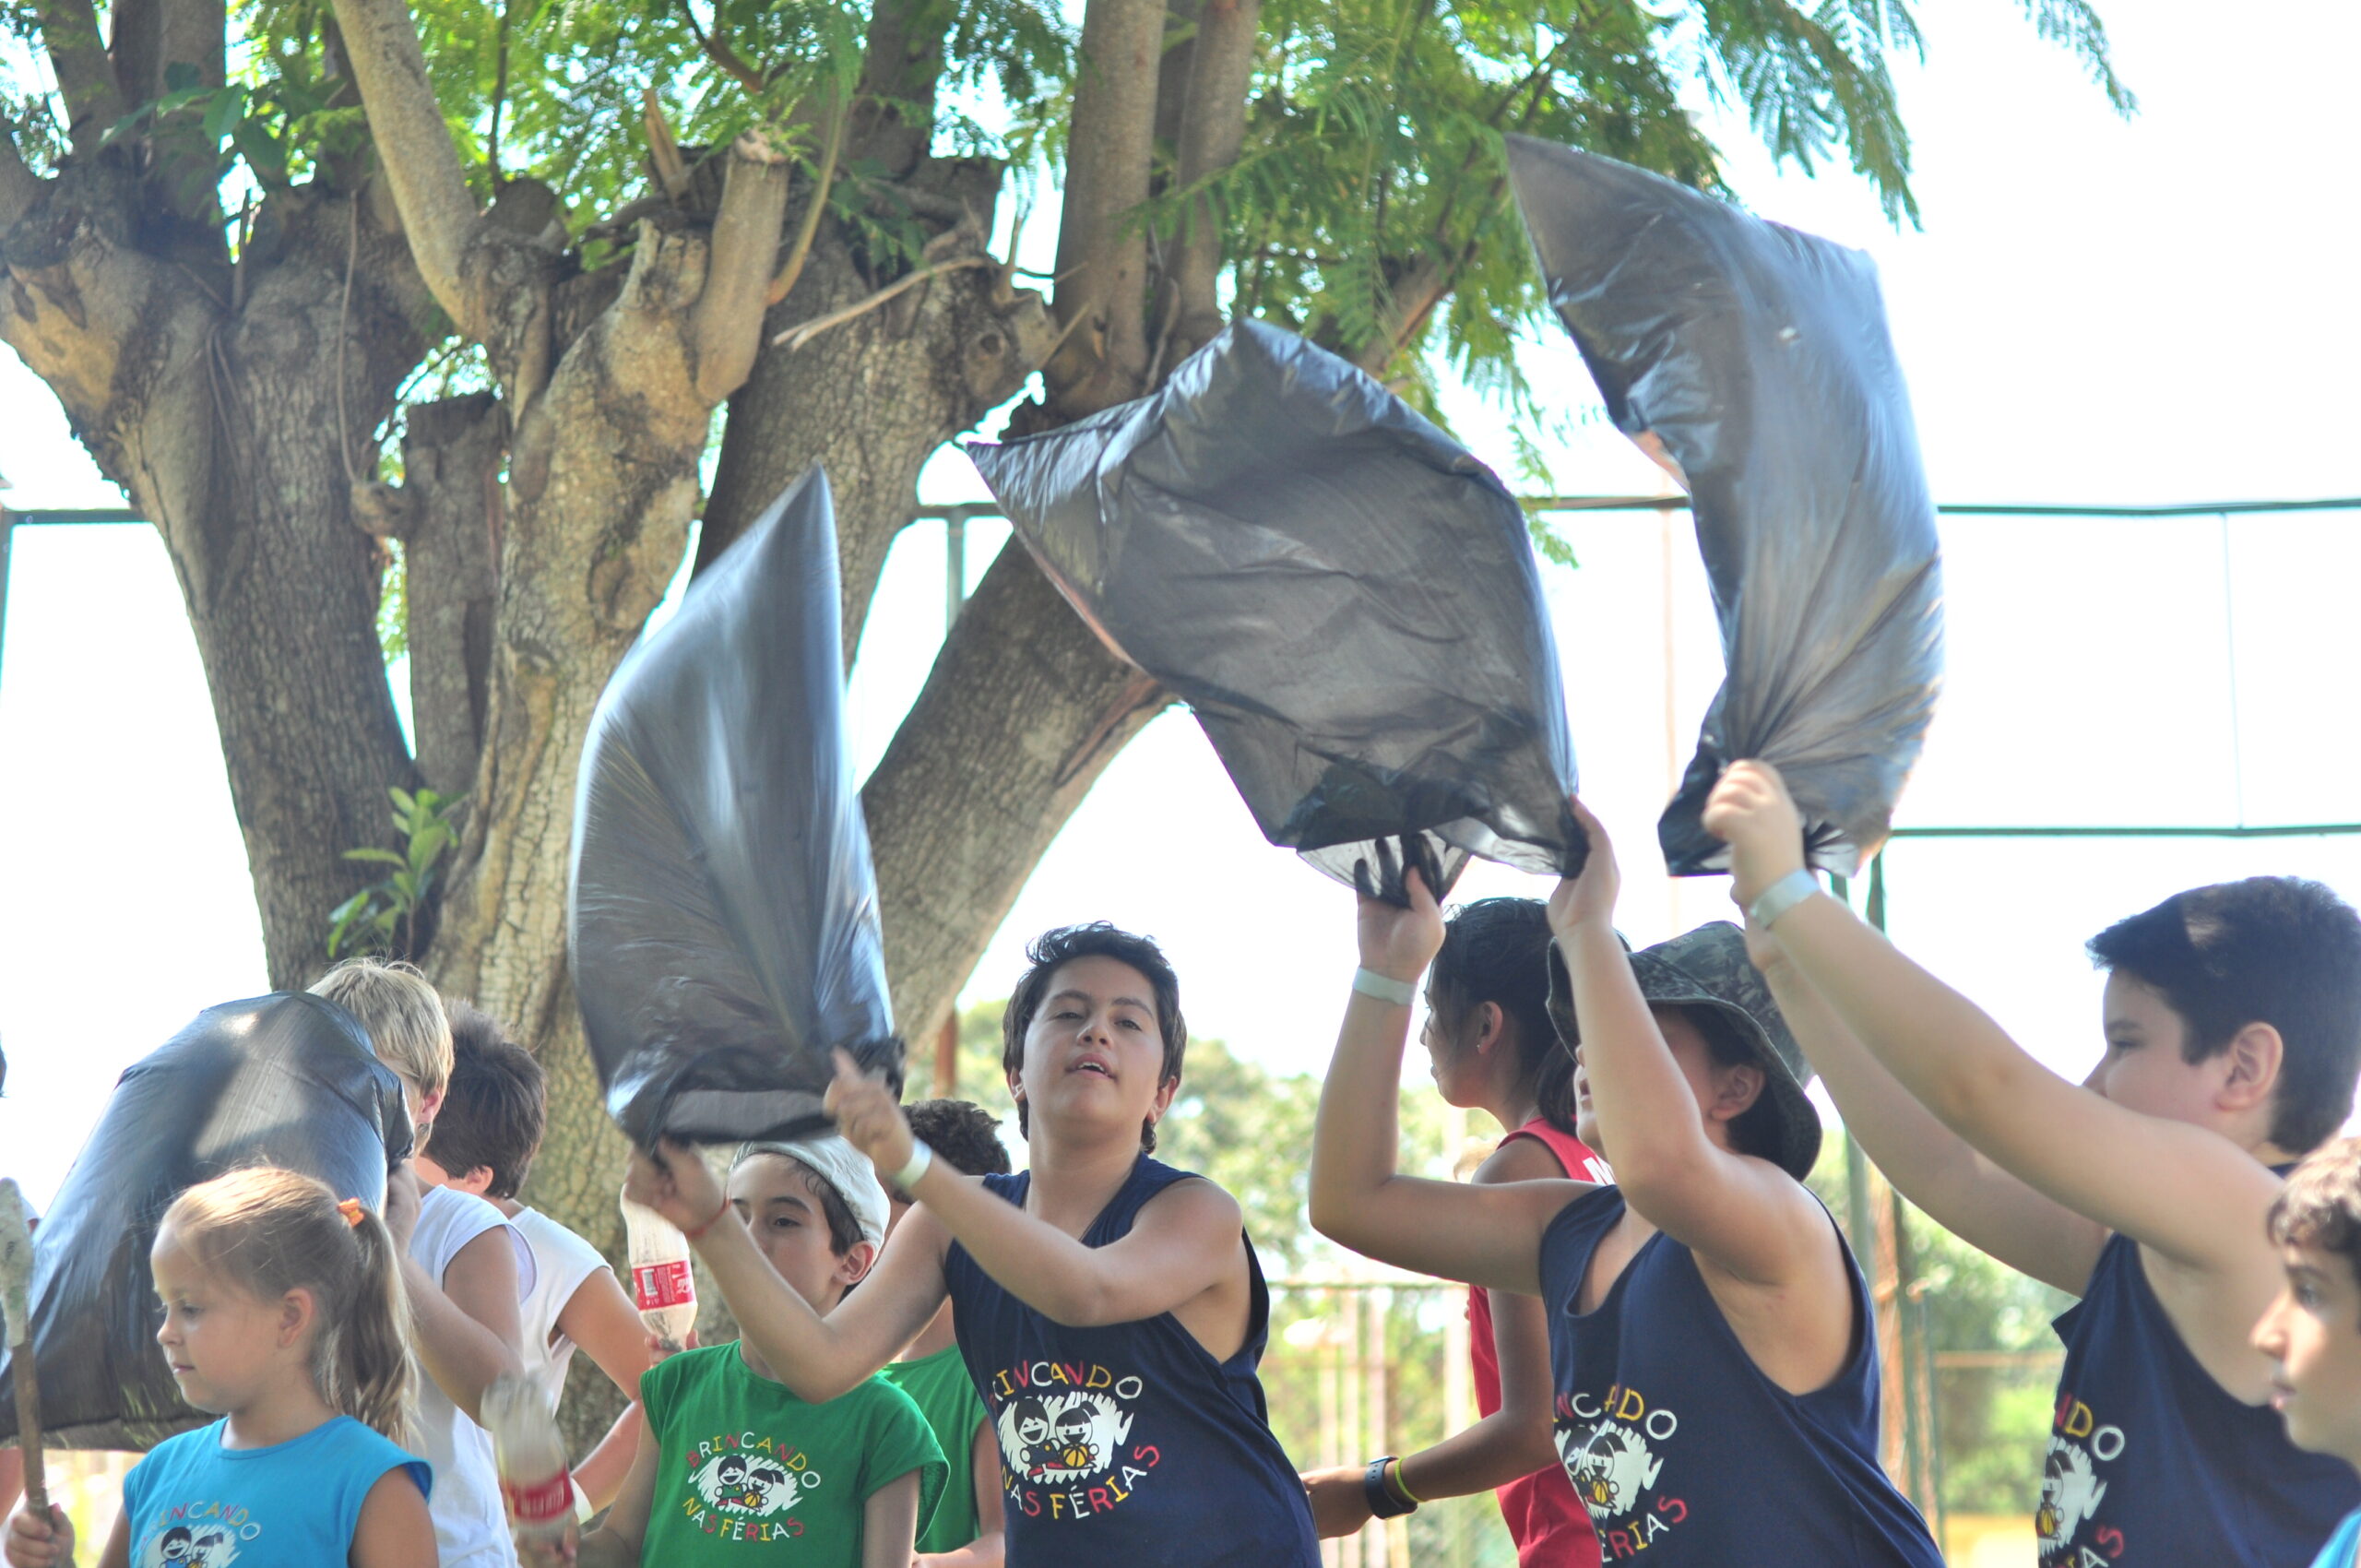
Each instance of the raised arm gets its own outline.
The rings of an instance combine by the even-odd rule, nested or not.
[[[2261,1216],[2277,1190],[2276,1179],[2248,1154],[2210,1129],[2129,1110],[2054,1074],[2021,1048],[1983,1011],[1903,955],[1836,900],[1824,895],[1809,897],[1778,919],[1777,943],[1838,1017],[1908,1093],[1969,1146],[2035,1191],[2106,1230],[2120,1231],[2185,1266],[2206,1272],[2248,1273],[2256,1265]],[[1726,773],[1708,804],[1706,826],[1732,845],[1737,897],[1749,901],[1802,864],[1800,819],[1775,770],[1761,763],[1738,763]],[[2053,1259],[2045,1278],[2068,1261]]]
[[[1179,1309],[1230,1278],[1241,1267],[1243,1220],[1234,1198],[1206,1181],[1180,1182],[1150,1200],[1157,1222],[1139,1225],[1106,1247],[1092,1247],[993,1194],[982,1183],[937,1159],[907,1189],[940,1232],[959,1241],[984,1271],[1051,1321],[1072,1326],[1091,1326],[1151,1318]],[[899,1106],[884,1084],[861,1075],[849,1055],[837,1052],[837,1075],[825,1101],[845,1137],[872,1158],[882,1176],[890,1177],[909,1162],[915,1141]]]
[[[1310,1218],[1319,1232],[1368,1257],[1423,1273],[1494,1289],[1540,1294],[1540,1240],[1552,1217],[1586,1188],[1570,1181],[1477,1186],[1402,1176],[1398,1171],[1398,1101],[1410,1006],[1355,989],[1349,995],[1336,1049],[1323,1085],[1311,1159]],[[1383,980],[1413,986],[1440,948],[1442,932],[1440,909],[1420,874],[1405,872],[1411,907],[1404,910],[1363,896],[1358,920],[1361,967]]]
[[[1569,971],[1581,1045],[1579,1058],[1597,1119],[1601,1147],[1626,1200],[1643,1218],[1732,1277],[1758,1286],[1786,1286],[1825,1275],[1831,1242],[1828,1221],[1808,1193],[1774,1164],[1735,1152],[1708,1134],[1706,1109],[1663,1036],[1611,923],[1620,881],[1611,844],[1597,820],[1577,802],[1572,808],[1590,842],[1589,855],[1580,877],[1560,883],[1548,904],[1552,932]]]
[[[626,1189],[634,1200],[653,1208],[682,1229],[723,1294],[745,1338],[797,1396],[815,1405],[836,1397],[869,1378],[919,1334],[945,1299],[942,1263],[945,1234],[919,1206],[894,1229],[876,1265],[836,1310],[824,1319],[768,1264],[695,1149],[669,1140],[660,1146],[661,1161],[638,1149],[633,1152]]]
[[[1774,938],[1750,925],[1747,944],[1792,1030],[1836,1105],[1847,1133],[1901,1193],[1942,1226],[2013,1269],[2079,1296],[2108,1235],[2106,1228],[2073,1212],[1991,1162],[1920,1104],[1859,1040],[1813,984],[1799,972]]]

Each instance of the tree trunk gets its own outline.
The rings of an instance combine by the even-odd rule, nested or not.
[[[247,849],[273,985],[303,986],[325,965],[329,912],[370,878],[342,851],[387,837],[388,786],[414,783],[374,635],[376,576],[372,540],[355,523],[339,431],[364,434],[387,415],[399,377],[422,354],[430,309],[398,240],[356,211],[353,199],[322,190],[273,196],[231,299],[217,297],[187,270],[141,252],[142,194],[133,178],[97,162],[47,183],[22,219],[0,236],[0,334],[56,392],[101,469],[160,529],[183,588],[221,736],[231,796]]]
[[[979,267],[941,274],[794,350],[766,346],[744,387],[734,396],[699,541],[698,569],[718,557],[781,492],[814,462],[825,465],[836,500],[843,635],[848,665],[890,547],[915,510],[917,476],[935,450],[1014,393],[1050,349],[1055,331],[1037,294],[1008,290],[995,269]],[[876,291],[840,239],[832,234],[816,245],[796,287],[764,322],[765,342],[789,327],[857,304]],[[921,173],[976,218],[964,235],[946,232],[942,259],[981,255],[999,175],[990,165],[931,163]]]
[[[931,1039],[1041,856],[1104,767],[1170,697],[1099,642],[1014,542],[996,560],[947,639],[926,686],[864,790],[863,802],[872,841],[895,1016],[906,1039]]]

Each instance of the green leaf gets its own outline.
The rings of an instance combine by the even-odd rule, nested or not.
[[[232,84],[213,92],[209,97],[202,119],[202,129],[207,139],[217,146],[243,114],[248,99],[243,87]]]
[[[249,117],[240,121],[231,131],[231,145],[266,184],[284,185],[288,179],[287,152],[274,137],[266,123],[257,117]]]

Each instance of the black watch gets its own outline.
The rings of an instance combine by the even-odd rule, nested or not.
[[[1373,1518],[1382,1520],[1406,1515],[1415,1512],[1418,1504],[1399,1497],[1384,1481],[1385,1467],[1395,1461],[1394,1455],[1384,1455],[1371,1461],[1365,1470],[1363,1483],[1365,1498]]]

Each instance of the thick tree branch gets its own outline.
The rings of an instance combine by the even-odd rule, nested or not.
[[[872,9],[860,76],[852,103],[852,138],[863,158],[882,165],[893,178],[907,175],[924,159],[931,144],[938,81],[942,71],[943,42],[955,10],[954,0],[878,0]]]
[[[25,163],[13,137],[5,125],[0,125],[0,235],[4,235],[38,200],[46,183]]]
[[[1074,328],[1043,371],[1051,411],[1064,419],[1079,418],[1145,391],[1149,352],[1145,291],[1146,246],[1134,214],[1149,195],[1165,16],[1164,0],[1091,0],[1085,17],[1080,75],[1072,118],[1056,270],[1061,279],[1051,306],[1060,327]]]
[[[376,151],[395,196],[412,253],[433,296],[468,336],[481,339],[491,336],[485,313],[463,279],[462,265],[479,213],[465,181],[462,166],[428,77],[416,30],[404,0],[335,0],[335,11],[352,73],[358,81]]]
[[[50,0],[41,14],[42,34],[61,94],[66,103],[70,142],[77,155],[90,156],[107,133],[128,111],[100,32],[91,0]]]
[[[1183,190],[1195,187],[1235,162],[1242,146],[1246,122],[1246,96],[1259,28],[1260,0],[1203,0],[1191,53],[1191,65],[1177,139],[1177,174]],[[1210,197],[1201,195],[1190,203],[1168,276],[1173,323],[1171,340],[1161,357],[1166,364],[1176,362],[1217,334],[1223,325],[1216,287],[1223,262],[1221,218]]]
[[[761,345],[761,330],[785,216],[791,170],[756,132],[740,136],[730,150],[723,194],[712,232],[705,283],[694,313],[696,393],[709,404],[721,402],[744,382]]]
[[[907,1039],[925,1038],[936,1028],[1050,843],[1110,759],[1170,698],[1152,682],[1106,650],[1018,547],[1011,543],[995,561],[947,639],[927,683],[861,793],[873,846],[895,1015]]]

